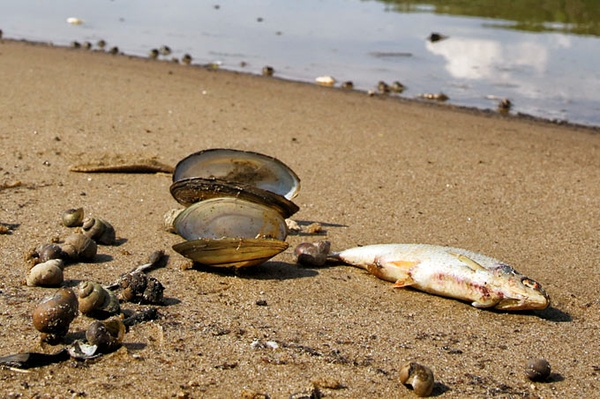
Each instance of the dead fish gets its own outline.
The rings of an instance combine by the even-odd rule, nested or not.
[[[410,287],[433,294],[469,302],[476,308],[492,308],[509,311],[516,310],[542,310],[549,306],[550,298],[539,283],[519,273],[508,265],[498,260],[464,249],[422,244],[380,244],[353,248],[331,254],[328,259],[340,260],[347,264],[359,267],[384,280],[394,282],[394,287]]]

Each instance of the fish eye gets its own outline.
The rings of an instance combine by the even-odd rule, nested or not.
[[[529,288],[535,289],[536,290],[540,289],[540,284],[535,281],[528,278],[523,278],[521,281],[522,284]]]

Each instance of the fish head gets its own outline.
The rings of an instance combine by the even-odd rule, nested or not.
[[[516,272],[511,267],[504,267],[500,269],[502,275],[501,281],[504,281],[500,290],[502,293],[502,297],[494,308],[502,310],[542,310],[547,308],[550,304],[550,299],[548,295],[539,283],[531,279]]]

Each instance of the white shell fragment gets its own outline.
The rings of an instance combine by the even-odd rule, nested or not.
[[[318,85],[325,86],[329,86],[327,87],[333,86],[336,82],[336,80],[331,76],[320,76],[316,78],[315,81]]]
[[[83,24],[83,20],[79,18],[74,17],[70,17],[66,20],[68,24],[75,25],[79,25]]]

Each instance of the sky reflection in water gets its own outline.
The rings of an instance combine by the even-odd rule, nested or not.
[[[356,89],[364,90],[375,89],[378,81],[399,81],[409,87],[401,96],[412,98],[422,93],[446,93],[453,104],[495,109],[497,101],[488,98],[509,98],[514,104],[513,111],[548,118],[600,126],[600,40],[596,37],[553,32],[528,32],[502,28],[512,23],[495,19],[434,14],[430,5],[417,8],[420,12],[402,13],[390,11],[390,7],[375,1],[337,0],[270,1],[121,0],[56,0],[52,2],[25,0],[17,2],[0,0],[3,10],[0,21],[5,37],[51,42],[67,46],[72,40],[96,42],[100,37],[127,54],[146,56],[151,48],[166,44],[174,50],[174,56],[192,54],[195,65],[218,61],[224,69],[259,73],[264,65],[272,65],[278,77],[311,82],[319,75],[333,75],[338,81],[353,80]],[[449,39],[433,43],[425,40],[433,31],[448,35]],[[66,23],[66,17],[83,18],[84,25],[71,26]]]

